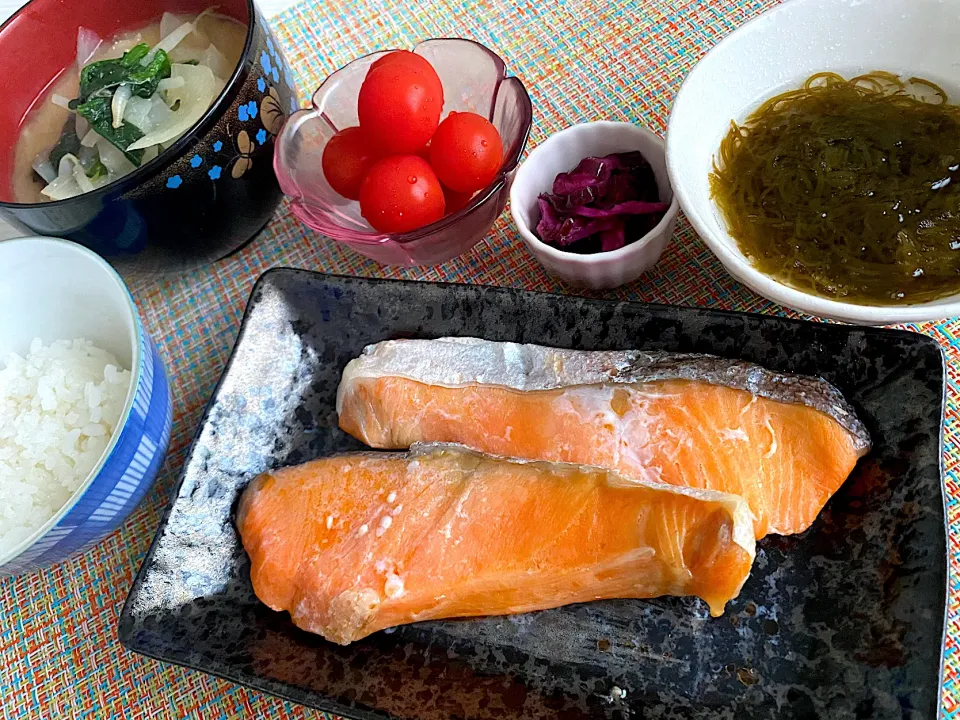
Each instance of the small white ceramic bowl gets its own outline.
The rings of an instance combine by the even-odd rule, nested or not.
[[[114,355],[132,373],[125,404],[110,443],[95,467],[66,502],[51,518],[14,546],[0,550],[0,576],[16,576],[60,562],[95,543],[119,527],[146,494],[154,480],[166,453],[171,427],[171,399],[163,365],[140,321],[137,308],[122,279],[109,264],[89,249],[65,240],[31,237],[0,242],[0,359],[11,352],[26,355],[33,339],[39,337],[46,345],[58,339],[84,338]]]
[[[960,23],[960,2],[939,0],[789,0],[741,27],[711,50],[688,75],[675,100],[667,131],[667,163],[673,188],[688,219],[730,274],[761,295],[780,304],[815,315],[848,322],[874,325],[923,321],[960,315],[960,294],[934,302],[897,306],[870,306],[838,302],[791,288],[757,270],[740,251],[711,197],[708,178],[719,146],[732,120],[741,121],[765,99],[802,84],[809,76],[822,71],[834,71],[848,77],[878,69],[925,78],[944,86],[954,103],[960,99],[960,44],[956,40],[956,28]]]
[[[511,213],[522,238],[533,254],[549,273],[574,286],[595,289],[609,289],[631,282],[655,265],[675,228],[679,206],[671,187],[666,167],[663,141],[650,131],[629,123],[599,121],[576,125],[557,133],[535,148],[518,168],[510,194]],[[551,192],[554,180],[558,174],[571,171],[582,159],[639,150],[649,162],[656,176],[662,202],[670,203],[669,208],[660,223],[644,237],[617,250],[586,255],[565,252],[544,243],[533,233],[540,219],[537,200],[540,193]]]

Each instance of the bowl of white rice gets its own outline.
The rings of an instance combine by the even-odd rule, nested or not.
[[[145,496],[164,459],[170,435],[171,403],[165,371],[150,338],[145,334],[135,304],[120,276],[99,256],[78,244],[50,238],[25,238],[0,242],[0,307],[4,315],[0,328],[0,575],[19,575],[60,562],[114,532]]]

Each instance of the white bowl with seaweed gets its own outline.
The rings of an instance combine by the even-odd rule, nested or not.
[[[956,268],[956,287],[944,287],[936,298],[913,302],[908,282],[902,300],[896,297],[902,289],[891,284],[889,297],[879,300],[844,292],[814,291],[780,273],[770,271],[757,261],[757,248],[744,245],[741,225],[753,223],[752,216],[744,215],[731,225],[710,185],[716,162],[722,169],[721,142],[731,133],[731,121],[740,124],[768,99],[803,86],[808,77],[828,71],[848,79],[882,70],[909,82],[911,78],[921,78],[945,89],[950,103],[960,102],[956,68],[960,66],[960,49],[953,30],[960,22],[960,3],[935,0],[790,0],[746,24],[714,47],[688,75],[675,101],[667,131],[667,162],[672,184],[687,217],[730,274],[766,298],[812,315],[866,325],[917,322],[960,315],[960,242],[954,260],[949,242],[936,250]],[[911,258],[909,244],[918,238],[895,231],[887,241],[892,244],[891,254]],[[953,164],[945,161],[941,176],[927,178],[930,192],[941,190]],[[845,242],[872,237],[854,223],[846,225]],[[872,169],[850,166],[853,180]],[[864,242],[863,257],[851,258],[857,262],[870,257],[873,247]],[[924,218],[919,214],[903,219],[920,227]],[[788,193],[801,180],[784,178]],[[897,213],[896,198],[891,197],[890,207],[878,210]],[[865,198],[850,194],[850,204],[862,202]],[[816,201],[811,201],[809,211],[818,211]]]

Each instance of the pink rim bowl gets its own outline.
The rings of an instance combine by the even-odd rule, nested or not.
[[[291,199],[293,213],[310,228],[383,264],[407,266],[436,265],[467,252],[484,237],[504,209],[517,166],[532,124],[532,108],[529,96],[519,78],[507,76],[503,59],[481,44],[465,39],[430,39],[419,44],[412,50],[429,60],[441,78],[445,99],[442,118],[451,112],[474,112],[488,118],[500,132],[505,153],[502,169],[490,185],[476,194],[464,208],[416,231],[400,234],[384,234],[373,230],[360,214],[359,203],[343,198],[329,186],[321,169],[322,152],[328,140],[341,129],[358,125],[357,100],[360,87],[371,64],[390,51],[384,51],[360,57],[329,76],[313,95],[312,108],[291,115],[278,138],[274,166],[283,192]]]

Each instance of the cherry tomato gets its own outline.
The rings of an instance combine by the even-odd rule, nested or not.
[[[475,192],[459,192],[443,186],[444,195],[445,199],[446,213],[451,214],[456,212],[466,206],[475,194]]]
[[[431,142],[430,153],[430,162],[442,183],[451,189],[460,192],[473,192],[483,188],[493,181],[502,164],[502,142],[496,127],[482,116],[472,113],[451,113],[438,127]]]
[[[332,188],[339,194],[348,199],[357,200],[361,184],[368,170],[379,156],[371,142],[359,127],[351,127],[340,131],[329,140],[323,152],[321,162],[324,175]]]
[[[426,58],[413,52],[404,50],[399,50],[388,53],[373,63],[370,67],[370,71],[388,64],[398,63],[403,64],[412,69],[421,71],[428,77],[436,78],[437,85],[440,85],[440,81],[433,67]]]
[[[429,74],[420,68],[411,67],[409,61],[399,60],[386,63],[369,71],[361,86],[358,99],[358,113],[361,127],[385,154],[397,154],[416,153],[428,142],[437,129],[443,104],[443,91],[438,77],[431,67]]]
[[[390,155],[376,162],[370,169],[360,188],[360,207],[362,216],[378,231],[392,233],[406,232],[417,229],[440,219],[444,215],[445,205],[443,190],[433,170],[424,159],[416,155]]]

